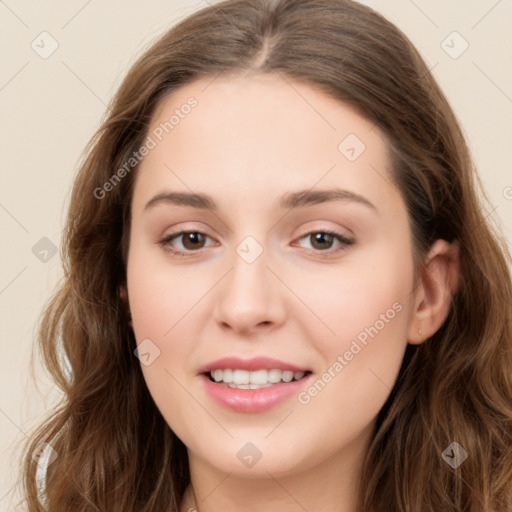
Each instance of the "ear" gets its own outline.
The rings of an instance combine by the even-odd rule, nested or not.
[[[408,342],[416,345],[421,343],[433,335],[443,324],[449,313],[453,295],[457,288],[459,277],[459,245],[456,241],[452,243],[439,239],[432,246],[426,258],[421,274],[420,282],[414,293],[414,308],[412,312],[408,333]]]
[[[120,285],[119,288],[119,294],[121,299],[126,303],[128,302],[127,290],[125,285]]]
[[[125,304],[127,312],[128,315],[130,319],[128,323],[133,329],[133,324],[131,318],[131,314],[130,310],[128,297],[127,290],[125,285],[120,285],[119,288],[119,293],[120,297]]]

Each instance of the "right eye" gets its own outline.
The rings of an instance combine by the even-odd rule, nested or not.
[[[205,233],[198,231],[181,231],[167,235],[157,243],[171,253],[177,256],[185,256],[189,253],[193,253],[203,248],[203,245],[205,238],[210,238]],[[179,239],[180,237],[184,237],[182,243],[183,249],[178,250],[174,249],[172,243],[175,239]]]

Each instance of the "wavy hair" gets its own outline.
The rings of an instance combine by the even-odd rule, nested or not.
[[[85,149],[74,184],[61,249],[64,278],[41,314],[37,344],[48,370],[64,395],[57,409],[38,426],[24,447],[22,466],[26,511],[112,511],[177,512],[190,478],[186,448],[168,426],[151,398],[134,351],[136,343],[120,288],[126,281],[126,259],[130,226],[130,207],[136,166],[99,198],[98,192],[143,144],[155,109],[172,91],[199,78],[252,73],[276,73],[288,80],[314,85],[331,97],[348,104],[381,129],[388,141],[394,180],[407,207],[414,250],[415,275],[418,280],[424,257],[435,239],[460,243],[460,276],[446,321],[434,335],[419,346],[408,344],[397,381],[379,414],[362,473],[359,510],[397,512],[504,512],[512,509],[512,312],[511,255],[502,235],[484,210],[489,204],[455,114],[417,50],[398,28],[370,8],[349,0],[226,0],[193,13],[166,32],[135,62],[111,101],[103,122]],[[45,480],[39,479],[33,453],[47,442],[59,456],[45,469]],[[468,458],[455,469],[445,462],[441,454],[454,441],[467,450]]]

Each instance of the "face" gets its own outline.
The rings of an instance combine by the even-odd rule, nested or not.
[[[284,81],[280,76],[199,80],[170,94],[157,110],[148,131],[147,152],[137,172],[134,187],[127,278],[129,304],[144,377],[154,401],[174,433],[184,442],[192,456],[213,468],[242,475],[283,475],[310,468],[334,457],[343,458],[367,441],[376,417],[393,387],[404,355],[412,305],[413,267],[411,239],[406,206],[391,179],[386,144],[382,132],[350,108],[308,85]],[[190,194],[207,194],[207,199],[194,199]]]

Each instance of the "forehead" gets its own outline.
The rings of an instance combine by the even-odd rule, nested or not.
[[[265,148],[272,148],[272,142],[279,146],[285,141],[309,139],[318,146],[318,142],[325,141],[324,149],[337,149],[337,143],[345,135],[352,134],[372,145],[379,143],[383,145],[382,135],[375,125],[360,115],[353,107],[328,95],[313,84],[293,81],[279,74],[263,74],[261,75],[202,78],[175,90],[161,101],[152,118],[149,132],[163,131],[162,136],[177,141],[180,135],[189,135],[189,128],[206,142],[214,136],[231,135],[237,130],[239,136],[231,139],[232,145],[247,145],[248,141],[244,140],[243,135],[253,135],[258,142],[265,142]],[[192,109],[187,105],[193,100],[196,104]]]
[[[348,105],[329,96],[313,85],[292,81],[279,75],[259,75],[248,77],[215,77],[203,78],[179,88],[163,99],[154,113],[147,133],[156,144],[144,158],[137,174],[136,196],[146,196],[164,187],[186,191],[198,189],[223,196],[235,191],[240,199],[258,194],[262,197],[276,196],[290,190],[301,188],[340,186],[376,199],[382,192],[396,196],[396,190],[390,187],[389,162],[385,138],[378,128]]]

